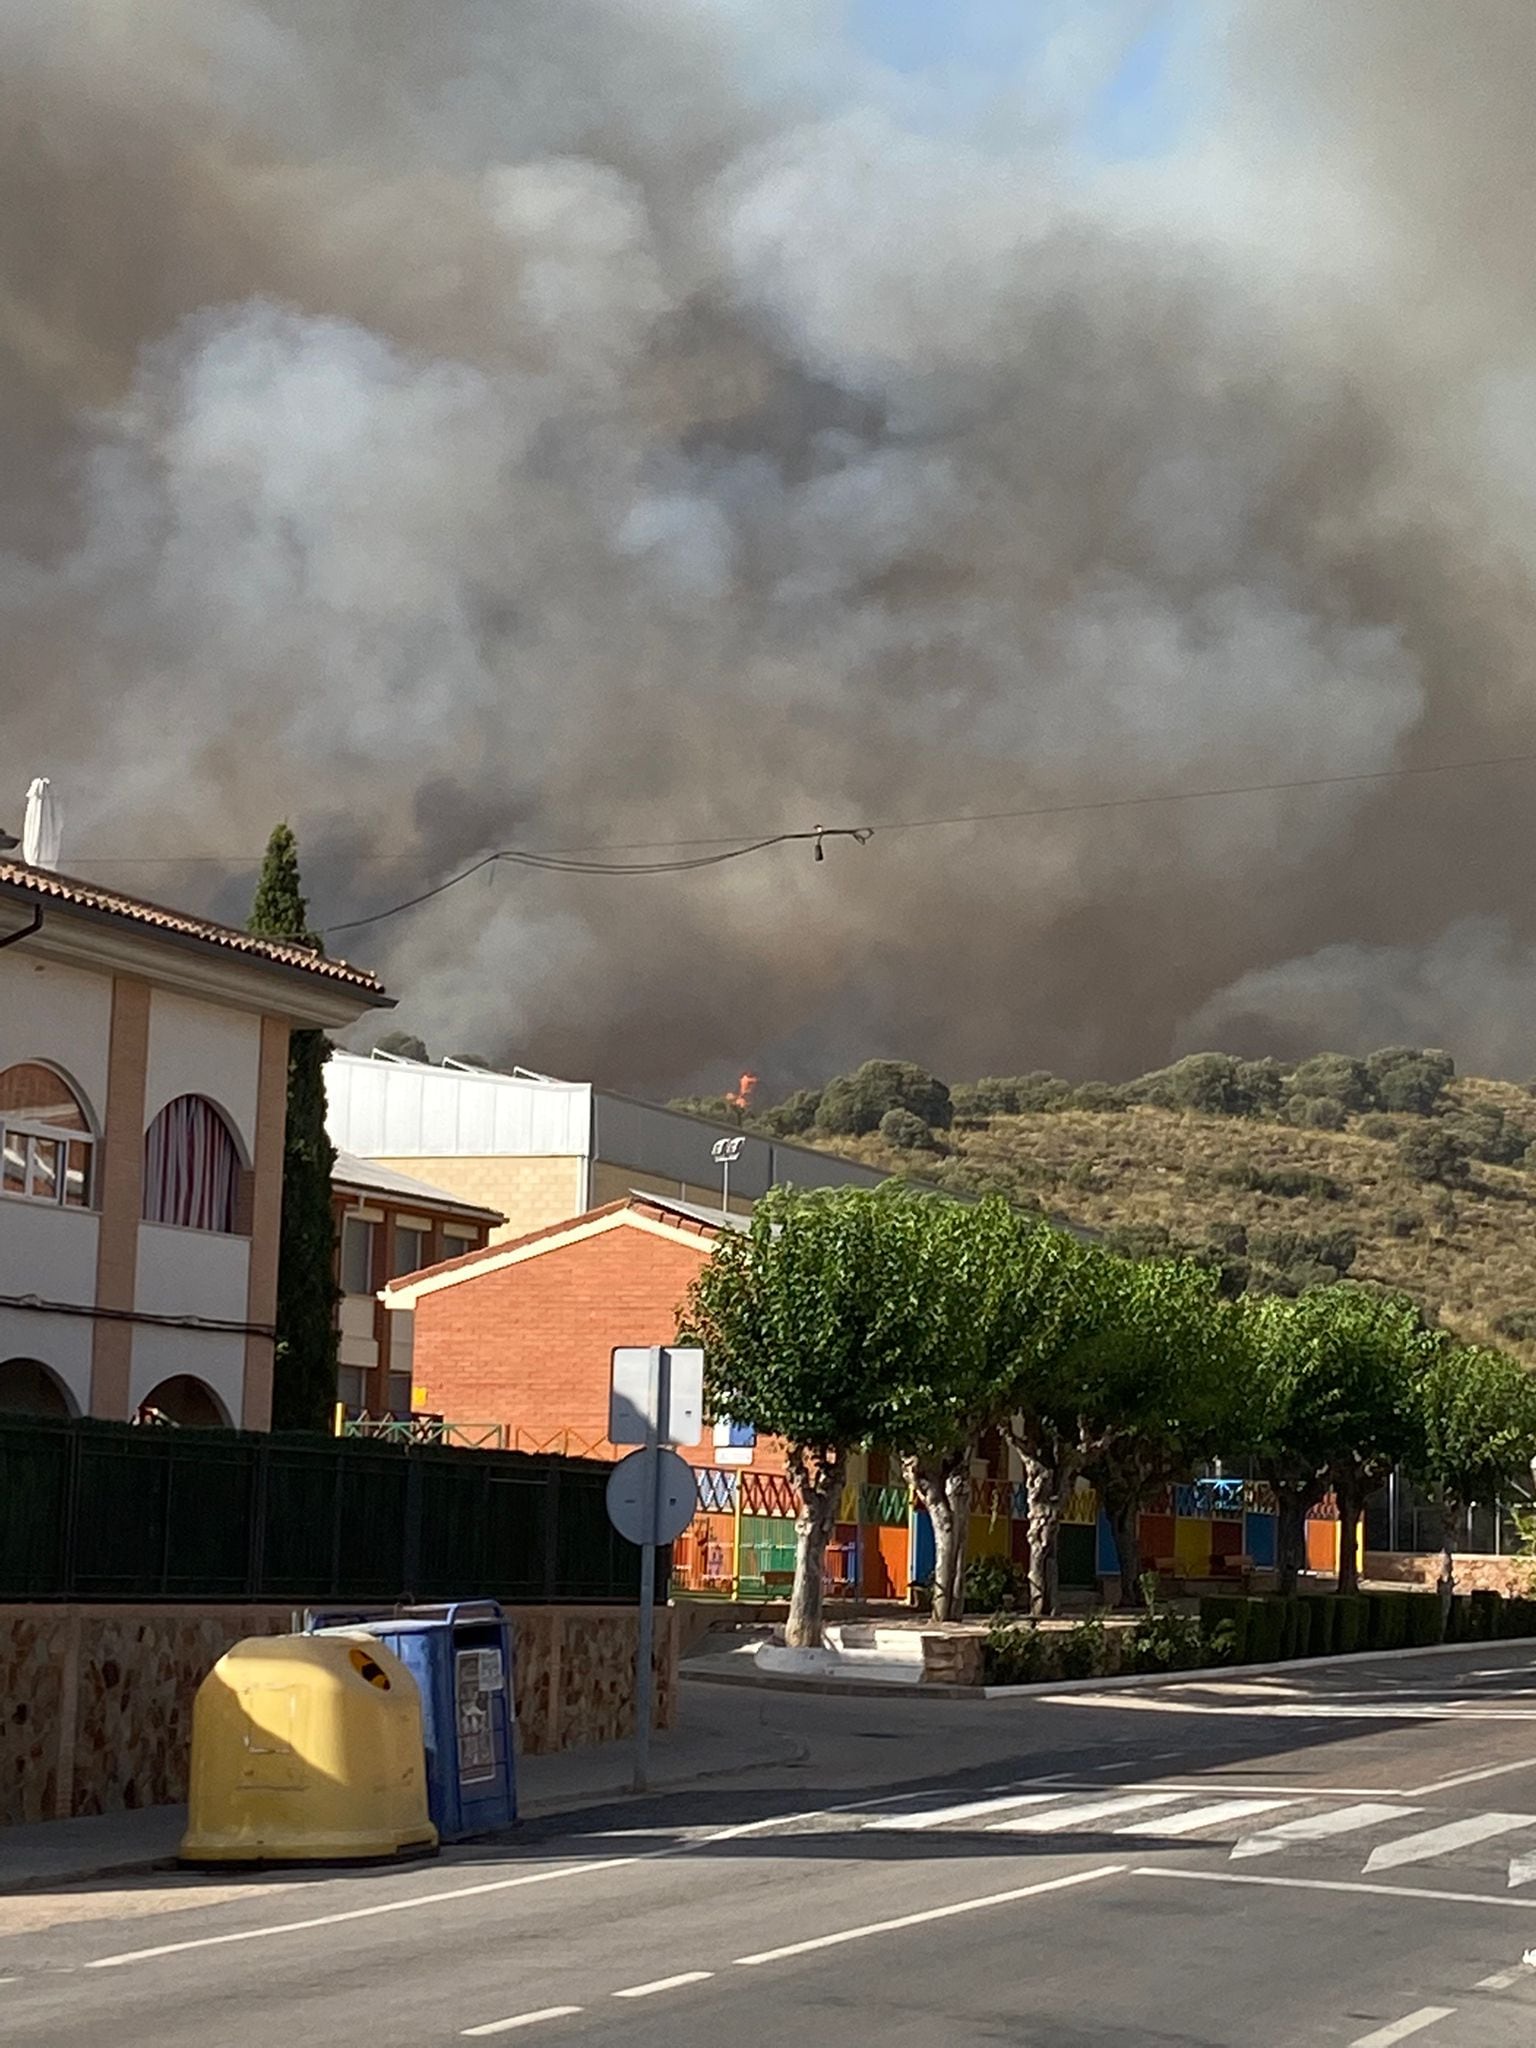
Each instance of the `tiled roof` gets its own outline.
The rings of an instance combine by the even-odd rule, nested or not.
[[[578,1216],[557,1221],[511,1239],[502,1240],[437,1263],[414,1274],[398,1276],[387,1284],[390,1291],[401,1290],[427,1280],[481,1266],[492,1268],[508,1263],[510,1255],[523,1253],[544,1240],[565,1239],[626,1212],[668,1223],[709,1240],[719,1235],[728,1222],[732,1230],[745,1230],[746,1220],[736,1216],[726,1219],[692,1205],[647,1192],[633,1191]]]
[[[264,938],[181,911],[101,888],[94,884],[0,857],[0,894],[45,906],[50,900],[98,916],[160,931],[306,973],[383,998],[383,986],[372,973],[338,959],[325,957],[297,943]]]

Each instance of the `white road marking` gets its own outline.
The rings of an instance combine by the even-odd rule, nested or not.
[[[496,2035],[547,2021],[580,2014],[582,2007],[574,2005],[563,2005],[532,2011],[497,2021],[462,2030],[463,2038],[478,2038]]]
[[[1404,1900],[1461,1904],[1473,1906],[1536,1911],[1536,1901],[1512,1899],[1508,1896],[1449,1891],[1418,1886],[1233,1873],[1228,1870],[1205,1871],[1167,1866],[1136,1867],[1128,1874],[1139,1877],[1245,1886],[1259,1886],[1347,1894],[1359,1894]]]
[[[1280,1809],[1298,1802],[1275,1799],[1234,1799],[1196,1808],[1186,1813],[1137,1822],[1114,1831],[1121,1835],[1183,1835]]]
[[[87,1962],[84,1967],[94,1969],[123,1966],[185,1952],[344,1924],[392,1913],[407,1912],[427,1906],[495,1894],[515,1888],[622,1868],[650,1859],[632,1856],[571,1865],[441,1892],[419,1895],[297,1921],[234,1931],[117,1954]]]
[[[1051,1834],[1079,1825],[1147,1808],[1176,1804],[1188,1795],[1174,1792],[1138,1793],[1091,1801],[1017,1819],[989,1824],[988,1831]]]
[[[288,1923],[238,1930],[94,1959],[83,1966],[92,1969],[124,1966],[184,1952],[306,1931],[462,1899],[480,1897],[515,1888],[599,1873],[686,1854],[693,1850],[741,1838],[777,1827],[790,1827],[891,1802],[891,1796],[910,1797],[903,1793],[738,1824],[642,1853],[595,1860],[382,1903]]]
[[[1352,2043],[1350,2048],[1394,2048],[1396,2044],[1455,2014],[1455,2008],[1424,2007],[1396,2022],[1376,2030]]]
[[[975,1800],[936,1809],[921,1810],[906,1814],[889,1815],[868,1823],[862,1832],[932,1829],[953,1821],[961,1821],[1022,1806],[1042,1804],[1061,1799],[1062,1793],[1012,1793],[997,1797]]]
[[[863,1938],[969,1914],[973,1912],[1086,1884],[1125,1873],[1125,1864],[1109,1865],[1022,1887],[824,1935],[735,1959],[739,1966],[754,1967],[849,1943]]]
[[[1529,1770],[1536,1766],[1536,1755],[1513,1762],[1484,1767],[1460,1773],[1419,1786],[1406,1789],[1405,1797],[1413,1798],[1428,1796],[1517,1771]]]
[[[1461,1707],[1426,1702],[1417,1706],[1389,1702],[1376,1706],[1332,1705],[1304,1705],[1260,1698],[1232,1700],[1222,1705],[1193,1700],[1159,1699],[1120,1693],[1043,1695],[1044,1704],[1207,1716],[1282,1718],[1313,1720],[1401,1720],[1446,1719],[1460,1721],[1528,1722],[1536,1719],[1536,1708],[1503,1710],[1478,1704]]]
[[[1413,1807],[1367,1802],[1327,1813],[1302,1818],[1242,1839],[1231,1849],[1232,1860],[1239,1860],[1277,1852],[1297,1843],[1321,1840],[1375,1826],[1420,1810]]]
[[[1513,1890],[1536,1880],[1536,1854],[1527,1853],[1510,1859],[1507,1882],[1507,1888]]]
[[[1365,1866],[1365,1874],[1424,1861],[1497,1836],[1536,1825],[1536,1815],[1487,1812],[1379,1845],[1371,1853]]]
[[[1524,1972],[1520,1967],[1495,1973],[1477,1982],[1473,1988],[1477,1990],[1493,1992],[1509,1989],[1522,1979]]]
[[[707,1969],[676,1974],[660,1980],[614,1992],[613,1996],[626,1999],[643,1998],[711,1979],[715,1973]]]

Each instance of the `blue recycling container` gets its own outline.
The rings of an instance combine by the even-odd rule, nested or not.
[[[501,1606],[490,1599],[404,1607],[381,1613],[319,1613],[306,1617],[306,1629],[319,1634],[361,1628],[392,1651],[414,1677],[421,1699],[429,1811],[441,1841],[455,1841],[508,1826],[516,1819],[514,1666],[509,1627]]]

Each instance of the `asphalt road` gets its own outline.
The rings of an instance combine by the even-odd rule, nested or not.
[[[419,2048],[515,2036],[640,2048],[776,2048],[818,2037],[891,2048],[1006,2041],[1014,2048],[1393,2048],[1532,2048],[1536,2033],[1536,1853],[1536,1652],[1500,1647],[1246,1682],[989,1703],[733,1695],[737,1708],[801,1733],[805,1761],[664,1799],[616,1803],[408,1869],[238,1880],[161,1877],[70,1894],[0,1900],[0,2039],[34,2048],[232,2048],[304,2041],[354,2048]]]

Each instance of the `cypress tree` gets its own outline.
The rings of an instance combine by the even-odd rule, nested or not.
[[[336,1154],[326,1132],[323,1069],[331,1048],[322,1030],[294,1030],[290,1037],[277,1309],[273,1428],[329,1431],[337,1389],[337,1331],[331,1179]],[[254,935],[299,943],[321,952],[321,938],[309,928],[294,833],[285,822],[271,832],[247,929]]]

